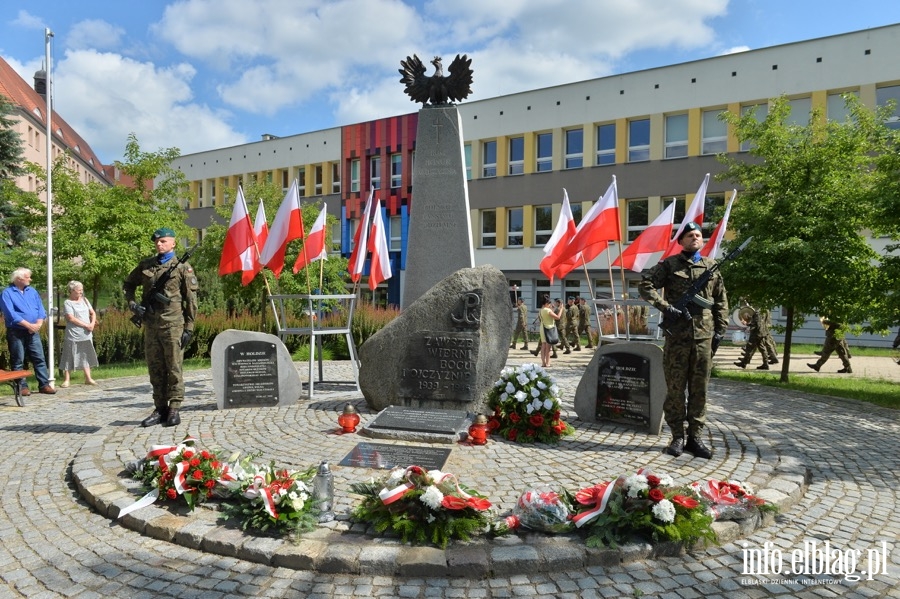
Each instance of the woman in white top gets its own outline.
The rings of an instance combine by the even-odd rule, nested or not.
[[[67,287],[70,296],[64,303],[65,317],[67,321],[60,364],[64,377],[61,387],[65,388],[70,385],[70,371],[82,368],[85,375],[85,385],[95,385],[99,384],[91,377],[91,367],[98,366],[98,360],[92,341],[92,332],[96,325],[96,313],[88,301],[84,296],[82,283],[77,281],[70,281]]]
[[[546,338],[546,329],[549,329],[556,334],[557,344],[559,340],[556,325],[556,321],[560,320],[562,308],[559,312],[553,312],[551,301],[549,295],[544,295],[542,307],[539,313],[539,317],[541,326],[540,332],[541,348],[540,353],[543,368],[550,366],[550,357],[552,345]]]

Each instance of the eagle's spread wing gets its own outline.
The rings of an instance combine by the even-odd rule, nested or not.
[[[420,102],[424,105],[428,101],[430,96],[431,78],[425,75],[426,68],[416,54],[411,57],[407,57],[406,61],[401,61],[401,68],[399,72],[402,76],[400,80],[405,86],[405,92],[409,95],[411,100],[415,102]]]
[[[473,80],[473,72],[470,67],[472,61],[465,55],[457,55],[448,69],[450,74],[447,78],[446,86],[448,99],[452,101],[460,101],[465,99],[471,92],[471,87]]]

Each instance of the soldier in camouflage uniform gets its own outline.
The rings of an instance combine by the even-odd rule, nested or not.
[[[822,323],[826,328],[825,339],[823,347],[820,353],[820,357],[816,363],[808,363],[807,366],[818,372],[823,364],[827,361],[832,352],[836,352],[844,367],[836,372],[841,373],[853,373],[850,362],[851,356],[845,337],[845,327],[841,324],[825,318]]]
[[[556,326],[559,330],[559,336],[560,340],[559,347],[563,349],[564,354],[571,354],[571,346],[567,337],[566,331],[568,330],[568,314],[566,308],[562,303],[562,299],[556,299],[555,302],[554,311],[561,314]]]
[[[677,319],[666,335],[663,362],[667,391],[663,408],[666,421],[672,432],[672,439],[665,452],[676,457],[687,451],[698,457],[709,459],[713,452],[703,443],[702,436],[705,426],[708,381],[712,362],[711,358],[725,334],[728,324],[728,306],[725,286],[720,273],[716,271],[698,295],[712,303],[712,307],[707,309],[691,303],[684,313],[672,305],[689,290],[693,282],[715,264],[714,260],[700,256],[699,251],[703,247],[702,229],[694,223],[687,223],[677,238],[683,251],[663,260],[643,275],[639,288],[641,297],[661,311]],[[656,289],[665,289],[665,298],[658,293]],[[687,425],[687,442],[685,442],[685,421]]]
[[[590,325],[590,311],[586,304],[586,300],[583,298],[579,298],[578,305],[579,314],[578,327],[578,335],[584,334],[587,338],[586,348],[590,350],[593,346]]]
[[[521,298],[517,300],[516,312],[517,314],[517,321],[510,349],[515,349],[516,343],[520,334],[522,335],[524,342],[523,346],[519,349],[528,350],[527,317],[528,309],[523,300]]]
[[[778,364],[777,347],[770,329],[772,325],[770,311],[765,310],[760,313],[760,332],[762,339],[760,346],[760,350],[763,354],[768,364]]]
[[[751,307],[753,314],[749,323],[749,338],[747,343],[744,347],[742,355],[740,360],[733,363],[738,367],[745,368],[752,359],[754,353],[758,350],[763,361],[762,365],[757,367],[758,370],[770,370],[769,364],[777,364],[778,360],[771,352],[775,351],[768,346],[768,340],[772,338],[769,330],[771,322],[769,312],[765,310],[756,310]]]
[[[152,234],[151,239],[156,245],[157,255],[143,260],[126,278],[123,285],[124,295],[131,309],[143,321],[145,357],[147,361],[150,381],[153,389],[154,412],[141,422],[142,426],[147,427],[162,423],[166,426],[174,426],[180,423],[179,410],[184,399],[183,350],[191,340],[197,308],[196,292],[198,285],[196,276],[190,264],[179,262],[175,252],[176,241],[174,231],[169,228],[159,228]],[[155,293],[151,292],[161,277],[167,277],[161,289]],[[135,292],[139,286],[143,291],[141,301],[136,301]]]
[[[570,341],[574,339],[572,350],[576,351],[581,351],[580,338],[578,331],[578,327],[580,316],[580,311],[575,297],[569,297],[568,300],[567,316],[566,320],[565,335]]]

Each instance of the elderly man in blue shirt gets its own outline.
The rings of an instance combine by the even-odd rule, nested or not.
[[[26,268],[19,268],[12,272],[10,285],[0,294],[0,303],[5,321],[7,341],[10,353],[10,370],[23,370],[26,351],[27,352],[39,385],[39,393],[52,394],[57,392],[51,385],[42,343],[40,332],[47,315],[38,292],[30,285],[32,272]],[[30,394],[27,384],[23,378],[20,393],[26,396]]]

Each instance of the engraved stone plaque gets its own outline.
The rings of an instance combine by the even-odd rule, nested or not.
[[[468,420],[468,413],[464,411],[452,410],[419,409],[400,406],[390,406],[384,410],[367,426],[372,429],[394,430],[446,434],[454,434],[467,425]]]
[[[598,371],[596,410],[597,419],[649,427],[650,419],[650,363],[648,359],[637,355],[619,352],[612,352],[602,356],[597,365]]]
[[[411,465],[417,465],[427,470],[442,469],[451,452],[450,448],[439,448],[404,445],[395,445],[363,442],[358,444],[340,463],[341,466],[348,466],[381,469],[391,469],[395,467],[407,467]]]
[[[411,335],[405,360],[400,364],[400,382],[397,403],[408,405],[417,405],[421,402],[442,402],[463,404],[476,401],[477,362],[479,345],[476,332],[421,331]]]
[[[224,408],[274,406],[278,404],[278,370],[276,346],[272,343],[261,341],[245,341],[228,347],[226,353],[227,364]]]

